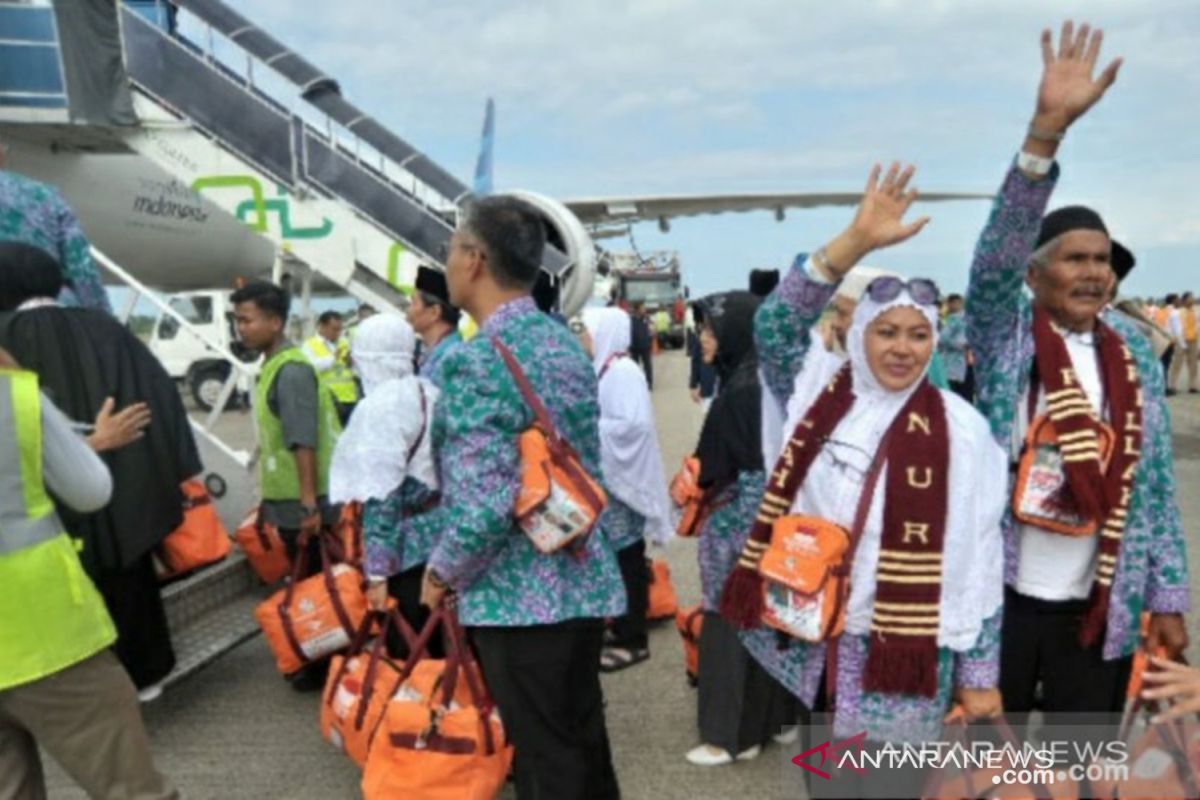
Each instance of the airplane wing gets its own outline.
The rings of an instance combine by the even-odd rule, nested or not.
[[[829,193],[758,193],[714,195],[667,195],[659,196],[569,199],[560,201],[585,225],[594,228],[617,224],[622,225],[657,220],[662,231],[669,231],[669,220],[676,217],[765,210],[774,212],[777,219],[782,220],[787,208],[810,208],[822,206],[856,206],[861,198],[861,192]],[[922,192],[918,201],[933,202],[959,200],[991,200],[994,196],[989,193],[970,193]]]

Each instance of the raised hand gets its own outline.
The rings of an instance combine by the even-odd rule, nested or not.
[[[909,189],[908,185],[915,171],[912,165],[902,169],[899,162],[894,162],[880,181],[881,167],[877,164],[872,168],[862,199],[852,222],[844,231],[815,253],[813,257],[819,269],[830,279],[840,280],[860,260],[871,251],[893,245],[915,236],[931,220],[924,216],[906,224],[902,218],[919,195],[915,188]]]
[[[1052,33],[1048,28],[1041,33],[1041,45],[1044,69],[1038,91],[1035,127],[1048,133],[1061,133],[1095,104],[1115,81],[1122,62],[1120,58],[1113,60],[1097,77],[1093,77],[1103,38],[1101,29],[1092,29],[1085,23],[1076,31],[1071,21],[1065,21],[1062,27],[1058,49],[1055,53]]]
[[[109,396],[104,402],[95,420],[93,433],[87,439],[94,452],[105,452],[120,449],[143,437],[145,428],[151,423],[151,412],[147,403],[134,403],[115,413],[115,400]]]
[[[920,232],[931,219],[926,216],[906,224],[902,219],[918,196],[917,188],[908,189],[908,185],[915,171],[915,167],[910,165],[902,169],[899,162],[893,162],[881,182],[880,178],[881,168],[877,163],[872,169],[861,202],[849,229],[868,251],[880,249],[905,241]]]

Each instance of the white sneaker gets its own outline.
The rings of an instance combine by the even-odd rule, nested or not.
[[[792,726],[785,726],[780,733],[773,736],[774,742],[781,745],[790,745],[796,743],[799,739],[799,727],[794,725]]]
[[[754,746],[738,754],[736,758],[737,761],[751,761],[759,757],[762,749],[761,746]]]
[[[161,683],[156,683],[138,691],[138,701],[143,704],[152,702],[160,698],[163,693],[163,688]]]
[[[719,766],[731,764],[734,760],[726,750],[702,744],[694,748],[686,754],[686,760],[690,763],[697,766]]]

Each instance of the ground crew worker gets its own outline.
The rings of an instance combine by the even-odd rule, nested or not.
[[[344,321],[340,313],[333,311],[326,311],[319,316],[316,334],[304,342],[303,352],[316,368],[321,382],[327,387],[334,397],[340,422],[345,425],[359,397],[357,385],[350,367],[349,342],[343,337]]]
[[[40,393],[36,373],[17,369],[7,354],[0,350],[0,654],[0,798],[38,799],[47,797],[38,746],[49,752],[92,798],[174,798],[179,795],[155,769],[134,685],[110,649],[117,635],[100,594],[85,573],[73,543],[58,518],[50,492],[71,508],[84,514],[98,510],[110,501],[112,483],[107,468],[56,407]]]
[[[339,509],[328,502],[329,467],[340,428],[334,397],[309,359],[286,339],[285,330],[290,303],[287,293],[275,284],[256,281],[231,295],[238,335],[245,345],[266,358],[256,382],[254,405],[259,442],[258,468],[263,521],[276,526],[292,558],[296,558],[302,537],[307,544],[307,575],[317,574],[321,567],[318,533],[337,522]],[[301,692],[322,689],[327,662],[309,666],[290,676],[292,686]]]

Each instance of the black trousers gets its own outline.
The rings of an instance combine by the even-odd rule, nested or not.
[[[646,546],[643,539],[625,548],[617,553],[618,563],[626,589],[627,601],[627,613],[613,621],[611,629],[613,635],[612,646],[633,649],[644,649],[648,647],[647,618],[649,599],[649,574],[650,568],[645,559]]]
[[[629,356],[644,369],[648,387],[653,390],[653,360],[651,351],[630,351]]]
[[[966,375],[963,381],[957,381],[949,380],[948,383],[950,388],[953,392],[969,402],[973,403],[975,398],[975,378],[973,365],[969,365],[967,371]]]
[[[151,555],[147,553],[125,569],[99,570],[92,577],[105,602],[119,634],[113,650],[139,690],[162,681],[174,668],[176,661],[162,598]]]
[[[1033,710],[1039,681],[1041,685],[1042,709],[1048,714],[1118,713],[1123,709],[1132,663],[1132,656],[1110,661],[1102,659],[1102,643],[1085,649],[1078,641],[1079,626],[1088,603],[1084,600],[1053,602],[1027,597],[1010,588],[1006,590],[1001,647],[1001,668],[1000,685],[1005,711],[1020,714]]]
[[[430,610],[420,604],[420,592],[426,564],[421,564],[389,578],[388,583],[389,595],[396,600],[400,614],[413,628],[414,632],[419,634],[430,616]],[[387,644],[389,653],[396,658],[408,657],[408,649],[398,632],[390,629]],[[443,636],[436,635],[430,641],[427,649],[430,657],[437,659],[443,658],[445,653]]]
[[[764,746],[786,726],[797,724],[799,704],[791,693],[775,680],[750,654],[742,644],[735,629],[716,612],[705,612],[699,645],[698,726],[702,743],[722,748],[733,756],[755,746]]]
[[[474,627],[470,631],[490,691],[500,711],[506,733],[516,749],[514,770],[517,795],[520,800],[607,800],[620,798],[604,717],[604,701],[599,676],[599,662],[603,632],[602,620],[574,620],[552,625],[524,627]]]

